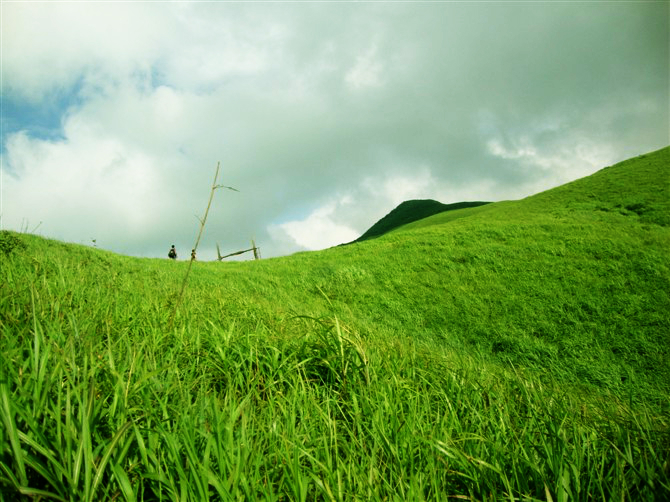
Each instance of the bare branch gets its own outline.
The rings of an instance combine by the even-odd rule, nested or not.
[[[213,189],[224,188],[234,191],[238,192],[240,191],[232,187],[221,185],[215,185],[213,188]]]
[[[217,162],[216,170],[206,210],[203,219],[195,215],[200,222],[200,228],[192,253],[190,262],[187,270],[178,296],[175,303],[169,323],[170,330],[172,328],[175,317],[180,304],[183,298],[184,290],[185,290],[192,265],[195,260],[195,253],[203,233],[208,214],[210,209],[215,190],[223,185],[217,185],[217,181],[220,168],[220,162]],[[236,191],[238,191],[229,187],[225,187]]]

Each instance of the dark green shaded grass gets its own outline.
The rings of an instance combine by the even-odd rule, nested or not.
[[[505,205],[511,203],[508,201],[502,201],[504,202],[490,203],[481,206],[464,208],[436,214],[408,224],[400,226],[393,231],[401,231],[413,230],[435,225],[442,225],[458,219],[465,218],[479,214],[484,214],[490,211],[497,212]]]
[[[418,220],[422,220],[432,215],[456,212],[461,213],[467,208],[472,208],[488,204],[488,202],[482,202],[478,201],[470,202],[461,202],[449,204],[444,204],[430,199],[428,200],[412,200],[403,202],[371,227],[354,242],[360,242],[380,236],[394,230],[399,227],[408,225]]]
[[[469,500],[667,500],[670,490],[669,266],[670,230],[665,222],[668,170],[666,150],[604,170],[585,180],[522,201],[482,206],[466,217],[392,233],[365,243],[277,259],[240,263],[196,263],[172,329],[167,322],[188,263],[163,260],[142,260],[26,235],[0,233],[0,492],[3,499],[108,500],[452,500],[455,496]],[[635,185],[635,199],[647,209],[638,213],[616,201],[616,192]]]

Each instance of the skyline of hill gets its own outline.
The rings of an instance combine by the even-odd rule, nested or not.
[[[403,202],[374,224],[357,239],[352,242],[361,242],[365,240],[380,236],[399,227],[430,216],[439,213],[472,207],[476,207],[490,203],[480,201],[445,204],[431,199],[416,199]]]

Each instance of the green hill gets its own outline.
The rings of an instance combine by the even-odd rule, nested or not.
[[[0,236],[0,491],[8,499],[49,497],[62,500],[452,500],[667,500],[670,496],[670,206],[670,147],[603,169],[589,177],[525,199],[443,212],[401,227],[378,238],[328,250],[254,262],[194,263],[184,300],[172,325],[169,320],[188,262],[137,258],[6,231]]]
[[[521,218],[523,212],[530,211],[534,213],[551,212],[555,214],[573,213],[579,211],[598,213],[603,212],[617,213],[626,216],[637,216],[640,223],[652,223],[667,227],[670,223],[670,199],[668,195],[670,180],[668,153],[668,148],[637,157],[603,169],[590,176],[527,198],[521,201],[497,203],[487,207],[472,210],[464,209],[444,214],[440,214],[403,226],[403,230],[441,224],[460,218],[480,213],[504,217],[513,216]]]
[[[445,204],[429,199],[427,200],[411,200],[403,202],[389,213],[377,222],[358,238],[353,242],[361,242],[368,239],[380,236],[401,226],[426,218],[435,214],[488,204],[488,202],[462,202],[449,204]]]

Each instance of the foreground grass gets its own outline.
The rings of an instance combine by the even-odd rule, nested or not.
[[[324,500],[366,499],[433,500],[459,494],[475,500],[569,498],[618,499],[625,496],[651,500],[667,493],[667,422],[642,406],[632,410],[624,404],[585,397],[555,384],[550,386],[519,371],[483,366],[477,358],[456,357],[434,345],[418,343],[411,339],[363,341],[335,319],[300,318],[286,321],[287,336],[259,327],[251,332],[215,325],[192,336],[184,328],[168,334],[140,322],[135,328],[93,335],[94,329],[79,325],[74,315],[67,322],[67,332],[52,322],[41,322],[34,313],[48,307],[35,297],[32,324],[14,344],[5,343],[3,370],[9,379],[0,385],[0,396],[4,426],[2,468],[6,493],[66,500],[134,499],[199,500],[215,499]],[[128,319],[136,315],[135,308],[118,306],[116,314]]]
[[[639,187],[634,200],[617,207],[616,190],[604,189],[627,173],[611,167],[608,176],[518,202],[484,206],[470,216],[394,233],[365,243],[280,259],[243,263],[197,263],[172,330],[167,321],[187,263],[133,259],[29,236],[4,233],[0,245],[0,492],[3,499],[119,500],[666,500],[670,494],[669,282],[667,210],[652,177],[667,176],[667,150],[644,159],[651,167],[646,177],[635,163]]]

